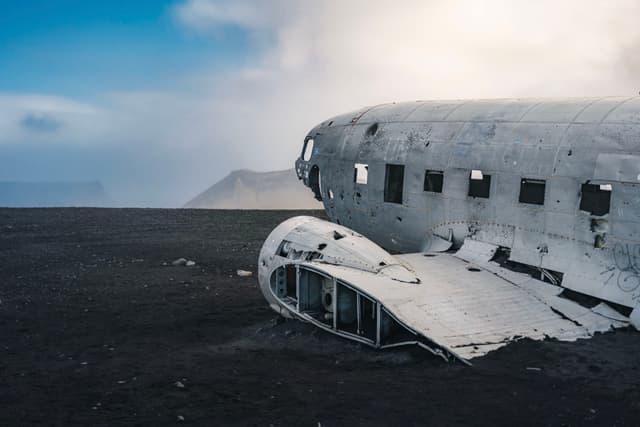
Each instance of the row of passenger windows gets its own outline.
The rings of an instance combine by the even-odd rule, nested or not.
[[[596,184],[584,183],[581,188],[580,210],[586,211],[599,216],[607,214],[610,208],[610,200],[612,188],[610,184]],[[385,172],[384,197],[384,202],[402,204],[403,200],[404,176],[405,165],[387,164]],[[546,180],[521,178],[519,197],[519,202],[527,204],[544,205],[545,200]],[[491,175],[486,174],[479,170],[472,170],[469,175],[468,196],[480,198],[491,198]],[[442,193],[444,184],[444,172],[436,170],[425,170],[423,189],[425,192]],[[354,170],[354,182],[358,184],[368,184],[368,165],[356,163]]]

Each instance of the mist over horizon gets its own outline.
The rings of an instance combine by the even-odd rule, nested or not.
[[[640,3],[631,0],[554,2],[439,0],[321,2],[188,0],[139,3],[135,5],[89,5],[84,2],[65,0],[53,5],[38,0],[26,5],[4,5],[0,43],[0,181],[100,181],[114,201],[121,206],[179,207],[234,170],[277,171],[292,168],[307,131],[326,118],[371,104],[406,100],[529,97],[634,96],[640,91]]]

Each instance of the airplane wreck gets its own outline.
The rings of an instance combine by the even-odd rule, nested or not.
[[[298,216],[282,223],[267,237],[259,257],[259,285],[270,306],[282,315],[309,322],[324,330],[380,349],[415,344],[447,360],[457,359],[465,362],[521,338],[575,340],[628,325],[640,326],[640,121],[640,97],[554,100],[517,99],[509,100],[427,101],[385,104],[334,117],[310,130],[296,164],[297,175],[323,204],[330,221]]]

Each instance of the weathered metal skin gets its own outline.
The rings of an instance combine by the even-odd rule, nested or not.
[[[441,101],[395,103],[370,107],[327,120],[310,131],[305,141],[314,140],[313,152],[307,162],[301,156],[296,163],[297,176],[320,197],[331,220],[361,233],[388,250],[402,252],[434,251],[444,238],[459,247],[466,238],[510,248],[510,260],[565,274],[561,286],[629,307],[635,307],[640,297],[640,97],[555,100],[516,99],[510,100]],[[599,216],[580,210],[581,187],[584,183],[611,185],[609,214]],[[404,165],[402,203],[384,202],[385,171],[388,164]],[[545,180],[544,205],[519,203],[521,179]],[[468,196],[470,174],[473,169],[491,176],[489,198]],[[444,171],[442,193],[423,191],[425,170]],[[353,176],[355,163],[368,164],[367,184],[357,183]]]
[[[447,360],[451,357],[460,357],[453,351],[442,348],[417,331],[400,322],[382,300],[393,301],[384,296],[397,295],[394,286],[404,290],[420,285],[420,280],[409,266],[387,252],[365,237],[347,228],[314,217],[298,216],[286,220],[273,230],[264,243],[259,256],[258,273],[260,288],[271,308],[283,316],[311,323],[320,328],[343,337],[377,348],[387,348],[402,345],[417,345]],[[360,310],[361,302],[367,300],[375,309],[369,313],[377,319],[367,326],[365,317]],[[363,290],[360,285],[362,281],[378,281],[383,284],[375,293]],[[406,333],[393,341],[388,337],[392,324],[397,324]],[[353,327],[357,316],[357,328],[352,329],[341,327],[339,322],[350,313]],[[351,284],[339,274],[349,271],[357,275],[358,280]],[[353,298],[343,295],[345,291],[352,294]],[[361,313],[353,314],[354,309]]]

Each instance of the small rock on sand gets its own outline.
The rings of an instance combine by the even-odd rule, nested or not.
[[[180,258],[175,260],[172,262],[172,265],[176,266],[180,266],[185,265],[187,264],[187,260],[184,258]]]

